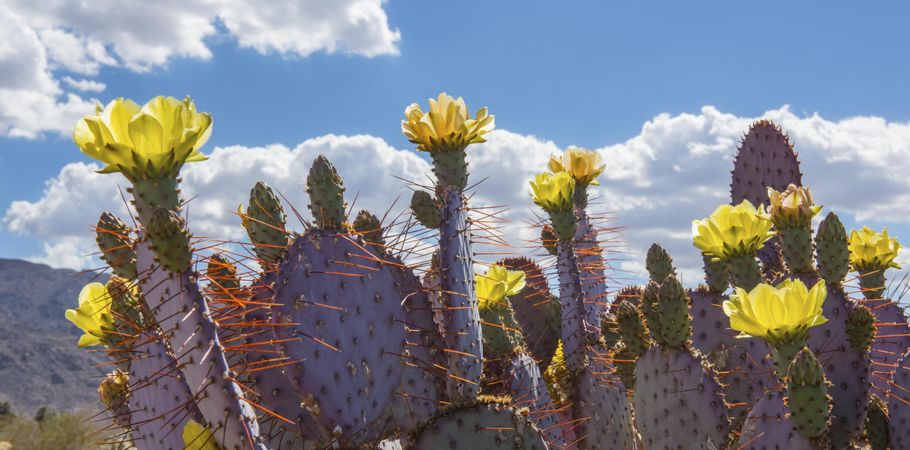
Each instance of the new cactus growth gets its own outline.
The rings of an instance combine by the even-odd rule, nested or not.
[[[412,211],[415,217],[424,227],[432,229],[438,229],[441,221],[441,213],[436,200],[429,192],[418,190],[413,193],[410,205]]]
[[[838,285],[843,281],[849,271],[849,251],[846,230],[835,213],[829,212],[827,216],[820,222],[815,239],[818,271],[820,276],[830,285]]]
[[[266,263],[274,263],[284,255],[288,242],[288,234],[286,230],[286,224],[287,216],[277,197],[269,186],[261,181],[256,183],[250,192],[249,203],[245,210],[241,205],[238,212],[241,217],[242,224],[254,246],[253,250],[260,260]]]
[[[345,189],[341,178],[334,167],[325,156],[319,155],[312,164],[307,179],[307,190],[310,200],[309,208],[314,218],[316,227],[322,229],[342,229],[346,219],[345,211],[346,205],[343,195]]]
[[[136,279],[136,258],[132,240],[130,236],[131,230],[121,219],[109,212],[103,212],[100,217],[96,227],[96,241],[101,253],[101,257],[111,268],[115,275],[130,279]]]
[[[768,215],[778,232],[781,252],[788,269],[795,273],[806,273],[813,271],[813,245],[811,231],[811,220],[821,210],[821,206],[815,205],[811,191],[806,187],[799,187],[791,183],[784,192],[779,192],[772,187],[767,188],[770,204]]]
[[[352,225],[355,231],[360,234],[365,242],[380,249],[385,246],[385,241],[383,237],[383,229],[380,220],[373,214],[366,210],[360,210]]]
[[[797,353],[790,364],[786,375],[787,387],[787,397],[786,402],[791,411],[792,417],[798,431],[808,438],[819,438],[824,433],[828,426],[831,399],[827,394],[827,388],[823,368],[812,352],[805,348]]]

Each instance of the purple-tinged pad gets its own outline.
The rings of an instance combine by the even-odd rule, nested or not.
[[[131,430],[133,443],[138,450],[179,450],[184,448],[182,432],[185,425],[190,419],[201,421],[201,417],[182,374],[178,368],[173,356],[156,333],[146,332],[137,337],[130,365],[130,388],[129,407],[131,411]]]
[[[285,355],[297,363],[284,366],[302,402],[322,428],[336,434],[340,445],[354,446],[381,440],[387,428],[385,412],[399,386],[404,365],[403,359],[409,334],[400,319],[403,296],[391,266],[363,246],[359,236],[332,230],[311,230],[291,243],[287,257],[279,266],[272,318],[279,344]]]
[[[274,296],[276,272],[268,272],[250,286],[253,304],[247,305],[242,321],[247,324],[245,328],[248,336],[243,343],[248,346],[241,364],[251,372],[243,378],[258,395],[254,400],[271,412],[295,423],[291,424],[267,412],[260,412],[259,421],[262,435],[267,438],[271,449],[278,450],[300,448],[304,441],[323,441],[328,439],[329,431],[322,428],[312,417],[307,409],[301,407],[301,402],[284,366],[287,362],[274,342],[275,330],[271,323],[271,308],[267,304],[271,303]]]
[[[531,357],[524,353],[516,353],[511,357],[509,389],[513,404],[517,409],[528,408],[528,416],[543,433],[551,448],[558,449],[563,449],[575,441],[571,420],[552,402],[540,369]]]
[[[581,288],[579,269],[574,248],[566,242],[560,241],[557,245],[557,267],[559,284],[561,319],[561,336],[564,358],[567,369],[571,372],[581,370],[585,363],[585,354],[588,340],[583,299]]]
[[[755,450],[814,450],[818,448],[811,441],[796,430],[795,423],[791,420],[789,408],[785,405],[783,392],[773,391],[765,394],[754,406],[745,420],[737,448]]]
[[[541,371],[545,371],[556,351],[559,341],[560,320],[558,303],[552,300],[547,280],[542,270],[532,260],[525,258],[507,258],[500,261],[508,270],[519,270],[526,273],[526,285],[518,294],[509,297],[509,302],[522,333],[525,346],[539,366]]]
[[[872,371],[870,375],[876,393],[882,396],[889,390],[890,373],[894,368],[899,358],[910,346],[910,327],[904,310],[902,306],[888,299],[882,300],[864,300],[863,304],[872,311],[876,322],[876,335],[871,346],[870,355],[872,362]]]
[[[645,448],[651,449],[678,448],[682,442],[688,443],[687,448],[724,448],[730,432],[730,413],[725,403],[721,386],[714,374],[705,364],[701,356],[686,348],[666,348],[653,346],[637,360],[635,375],[635,390],[633,397],[636,424]]]
[[[472,401],[477,395],[482,375],[483,350],[481,325],[475,289],[471,229],[468,217],[468,207],[461,188],[447,186],[442,189],[442,219],[440,224],[439,255],[441,281],[440,285],[445,305],[444,319],[446,332],[444,336],[446,346],[451,351],[447,352],[449,376],[447,380],[447,396],[454,401]]]
[[[233,375],[225,358],[224,349],[216,332],[217,326],[195,280],[195,275],[190,270],[179,274],[170,272],[159,266],[154,253],[143,238],[137,248],[137,265],[141,290],[151,311],[177,359],[179,366],[189,386],[207,426],[218,438],[219,444],[226,450],[264,449],[255,412],[246,400],[239,384],[232,379]]]
[[[870,374],[870,362],[867,352],[855,349],[849,341],[846,331],[846,320],[856,303],[848,298],[840,286],[827,285],[827,296],[823,304],[823,314],[828,320],[826,324],[810,329],[808,343],[808,347],[815,355],[824,368],[827,380],[832,383],[827,392],[832,398],[832,419],[829,429],[832,443],[836,446],[843,445],[862,434],[871,387]],[[819,278],[812,276],[801,276],[803,283],[808,287],[814,286]]]
[[[576,422],[573,426],[578,442],[577,449],[594,449],[633,450],[641,448],[639,437],[634,427],[632,408],[628,400],[626,388],[615,374],[615,370],[603,349],[593,348],[588,350],[588,364],[578,376],[574,402],[572,409],[574,418]]]
[[[505,449],[528,450],[546,450],[550,448],[541,432],[526,415],[505,404],[481,402],[461,404],[441,412],[413,435],[407,448],[414,450],[438,450],[447,449],[454,450],[465,449],[470,450]]]
[[[585,318],[596,338],[599,338],[600,328],[600,318],[609,306],[608,295],[606,283],[606,270],[603,252],[598,239],[598,232],[584,208],[575,208],[577,223],[576,234],[573,240],[573,244],[577,257],[580,274],[581,287],[584,297]]]
[[[735,206],[743,200],[748,200],[757,207],[760,203],[768,206],[767,188],[772,187],[779,191],[785,190],[789,184],[802,185],[799,162],[787,135],[783,134],[779,126],[768,120],[763,119],[753,123],[741,142],[734,160],[734,168],[732,172],[731,193],[732,202]],[[777,250],[777,238],[775,237],[766,244],[759,252],[759,257],[766,266],[782,267],[780,255]]]
[[[722,303],[727,299],[725,295],[711,291],[703,285],[697,289],[687,291],[691,301],[690,310],[692,330],[691,344],[704,355],[707,361],[713,364],[723,388],[726,400],[734,415],[745,416],[753,404],[770,388],[777,385],[778,381],[767,358],[771,348],[762,340],[755,338],[742,339],[736,337],[739,333],[730,328],[729,317],[723,312]]]
[[[446,377],[445,365],[446,357],[443,351],[445,344],[435,322],[437,309],[430,299],[430,293],[424,288],[419,279],[409,267],[398,257],[387,253],[379,255],[388,265],[396,282],[402,298],[401,307],[396,312],[396,321],[405,325],[408,332],[399,387],[392,397],[388,412],[391,432],[397,435],[405,435],[431,418],[445,399]]]
[[[906,350],[899,359],[891,376],[891,386],[888,395],[888,410],[890,418],[890,426],[889,431],[891,450],[910,450],[910,350]]]

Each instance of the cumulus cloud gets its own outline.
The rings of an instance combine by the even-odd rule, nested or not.
[[[65,87],[86,92],[100,92],[104,85],[89,79],[57,78],[61,71],[87,77],[97,76],[103,67],[123,67],[134,72],[144,72],[165,64],[174,57],[208,59],[213,55],[206,40],[220,35],[259,52],[301,57],[317,52],[354,54],[370,57],[396,54],[400,33],[389,25],[381,0],[285,0],[266,2],[247,0],[196,0],[159,2],[100,0],[91,2],[12,0],[0,3],[0,136],[33,138],[45,131],[68,132],[79,117],[92,111],[94,101],[66,91]]]
[[[701,277],[699,252],[691,245],[690,221],[706,216],[718,205],[729,201],[729,172],[739,139],[757,117],[739,117],[708,106],[693,114],[661,114],[644,124],[638,134],[627,141],[598,147],[608,165],[599,187],[593,187],[591,205],[595,215],[615,217],[609,225],[623,226],[623,242],[612,254],[628,279],[644,276],[643,256],[651,242],[659,242],[671,252],[687,285],[697,283]],[[267,180],[287,195],[292,204],[305,211],[306,200],[303,185],[309,165],[316,155],[323,152],[334,162],[346,180],[349,201],[359,192],[358,205],[381,213],[400,195],[404,195],[396,210],[406,209],[409,193],[398,177],[425,184],[429,164],[412,151],[393,148],[379,138],[367,136],[327,136],[309,140],[291,149],[280,144],[263,147],[226,147],[213,150],[210,161],[187,166],[184,178],[187,197],[199,196],[190,204],[190,217],[196,234],[227,239],[241,239],[237,218],[230,212],[246,198],[249,187],[259,179]],[[910,191],[910,180],[900,174],[910,171],[910,123],[891,122],[878,118],[849,118],[832,122],[817,115],[797,116],[786,106],[762,114],[780,124],[788,132],[803,163],[804,183],[812,187],[818,201],[838,213],[848,226],[860,221],[879,228],[887,225],[892,233],[906,240],[910,216],[904,193]],[[487,141],[468,151],[472,182],[481,182],[472,199],[473,206],[505,205],[503,236],[517,248],[513,251],[527,253],[528,241],[536,238],[537,231],[527,224],[543,213],[530,203],[528,181],[543,168],[548,157],[561,149],[553,142],[539,137],[496,130]],[[113,186],[117,177],[92,175],[93,165],[71,164],[49,183],[41,200],[13,202],[3,220],[10,231],[36,236],[50,246],[81,236],[86,243],[91,241],[87,226],[95,221],[99,212],[123,203]]]
[[[379,138],[368,136],[345,136],[327,135],[305,141],[293,148],[277,144],[260,147],[231,146],[213,149],[208,162],[187,164],[182,173],[184,197],[191,200],[187,208],[191,227],[195,235],[221,239],[241,240],[243,236],[239,218],[234,212],[238,204],[247,202],[250,188],[258,181],[264,180],[277,190],[309,220],[304,180],[316,155],[324,154],[338,167],[345,179],[348,202],[358,209],[366,208],[381,216],[390,206],[396,195],[404,190],[398,177],[416,180],[423,178],[429,169],[428,163],[413,152],[395,149]],[[58,267],[83,268],[93,266],[93,235],[91,228],[102,211],[109,210],[123,217],[128,213],[117,186],[125,188],[127,184],[120,176],[94,173],[101,167],[95,164],[72,163],[65,166],[57,176],[47,182],[42,198],[36,201],[14,201],[7,210],[3,221],[8,231],[37,237],[44,242],[43,254],[31,258]],[[289,210],[291,223],[297,221]],[[404,196],[402,208],[410,197]]]

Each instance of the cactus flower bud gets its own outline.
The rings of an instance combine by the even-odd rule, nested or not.
[[[770,205],[768,217],[778,229],[809,226],[813,217],[821,211],[822,206],[814,204],[813,196],[809,187],[802,187],[791,184],[781,193],[771,187],[767,188]]]
[[[599,175],[603,173],[605,166],[599,153],[595,151],[574,147],[569,147],[562,156],[555,155],[551,156],[548,165],[552,173],[567,172],[578,182],[587,185],[591,184],[595,185],[599,184],[596,179]]]

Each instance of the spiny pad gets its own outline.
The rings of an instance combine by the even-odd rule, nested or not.
[[[654,243],[648,250],[646,258],[646,268],[649,274],[651,281],[661,283],[670,275],[676,275],[672,259],[666,250],[658,244]]]
[[[159,336],[155,333],[142,333],[137,338],[137,344],[130,367],[130,381],[131,393],[128,405],[131,411],[132,436],[135,441],[149,448],[176,449],[185,448],[181,435],[183,427],[188,420],[202,421],[187,384],[177,367],[176,362]]]
[[[863,303],[874,313],[876,321],[876,334],[869,352],[873,364],[874,370],[871,380],[878,393],[887,392],[890,388],[888,381],[889,377],[887,373],[898,361],[900,357],[910,346],[910,326],[903,306],[888,299],[867,301]]]
[[[791,412],[791,417],[798,431],[808,438],[817,438],[824,433],[828,425],[831,398],[827,395],[826,382],[821,365],[815,356],[808,349],[804,348],[798,352],[790,364],[787,374],[787,404]]]
[[[573,242],[579,265],[581,287],[584,299],[585,316],[588,323],[595,326],[591,329],[596,339],[600,329],[596,326],[604,312],[608,309],[609,303],[606,280],[606,272],[607,268],[603,254],[604,250],[600,245],[597,228],[584,208],[576,208],[577,227]],[[584,192],[580,189],[575,192]]]
[[[681,442],[689,442],[692,448],[723,448],[730,430],[729,412],[724,401],[721,387],[714,375],[704,364],[701,356],[692,354],[687,348],[653,347],[638,359],[635,372],[636,385],[633,400],[637,424],[645,449],[678,448]]]
[[[744,339],[736,337],[739,333],[731,329],[729,319],[723,312],[722,303],[728,298],[703,286],[688,293],[691,300],[690,311],[692,330],[692,345],[701,352],[714,367],[717,372],[722,374],[719,378],[723,386],[726,401],[731,405],[731,412],[738,416],[745,416],[751,406],[760,398],[764,391],[777,384],[777,380],[766,357],[770,352],[768,345],[761,339]]]
[[[777,125],[768,120],[760,120],[753,123],[741,142],[734,160],[734,169],[732,173],[731,192],[732,204],[738,204],[744,200],[748,200],[755,206],[761,204],[768,205],[767,187],[771,187],[779,191],[784,191],[789,184],[802,185],[799,161],[788,138]],[[775,267],[780,267],[780,258],[776,250],[776,237],[758,252],[763,264]]]
[[[843,225],[835,213],[829,212],[825,218],[820,223],[815,238],[817,266],[820,276],[830,284],[838,284],[842,282],[849,271],[849,252],[847,234]]]
[[[385,245],[385,241],[383,237],[383,229],[380,220],[374,215],[367,210],[361,210],[355,219],[353,225],[354,230],[361,235],[363,240],[367,243],[377,247],[381,249]]]
[[[274,263],[284,255],[288,241],[288,234],[286,230],[286,224],[287,216],[279,200],[270,187],[265,183],[261,181],[256,183],[250,192],[249,201],[242,223],[248,234],[251,241],[254,245],[253,250],[260,259],[269,263]]]
[[[892,385],[889,393],[888,408],[890,416],[890,427],[889,431],[892,450],[910,450],[910,350],[907,350],[901,357],[892,373],[891,379]]]
[[[437,200],[429,193],[425,191],[420,190],[413,192],[410,204],[411,209],[416,219],[426,228],[435,229],[439,228],[441,220],[441,216]]]
[[[790,415],[790,411],[785,404],[783,392],[777,391],[771,391],[764,395],[755,405],[745,420],[738,444],[738,448],[745,448],[757,450],[818,450],[816,446],[806,437],[796,430],[795,424]]]
[[[575,440],[571,422],[567,416],[552,402],[540,369],[529,355],[520,352],[514,354],[511,359],[509,375],[509,391],[513,404],[518,408],[527,408],[529,417],[542,431],[550,445],[555,448],[564,448]]]
[[[290,340],[278,345],[289,358],[301,362],[285,367],[302,401],[307,404],[311,414],[326,430],[339,429],[341,442],[348,446],[379,439],[381,430],[371,428],[379,425],[393,394],[399,386],[408,332],[399,319],[403,296],[390,267],[364,248],[358,235],[340,234],[334,230],[311,230],[293,242],[278,270],[272,320],[279,340]]]
[[[575,433],[580,442],[579,448],[590,449],[603,449],[634,450],[640,447],[633,423],[633,412],[627,396],[626,388],[614,373],[615,369],[602,348],[593,348],[588,351],[588,363],[578,376],[573,408],[575,420],[579,421]]]
[[[100,217],[96,229],[96,241],[101,253],[101,257],[112,269],[116,275],[129,279],[135,279],[137,275],[136,264],[136,256],[130,236],[131,230],[121,219],[109,212],[103,212]]]
[[[545,371],[557,348],[561,329],[559,301],[551,296],[545,275],[539,267],[532,260],[525,258],[507,258],[499,262],[510,270],[519,270],[525,272],[526,285],[518,294],[509,297],[509,301],[522,333],[525,346],[540,366],[541,371]]]
[[[545,450],[549,448],[541,431],[530,421],[526,415],[504,404],[479,402],[472,404],[460,405],[445,411],[432,419],[416,434],[412,436],[409,448],[416,450],[459,449],[479,450],[484,449],[502,449]]]
[[[324,155],[319,155],[314,161],[306,181],[310,202],[309,207],[318,228],[341,229],[345,220],[345,211],[346,205],[343,195],[345,189],[342,179],[334,167]]]

